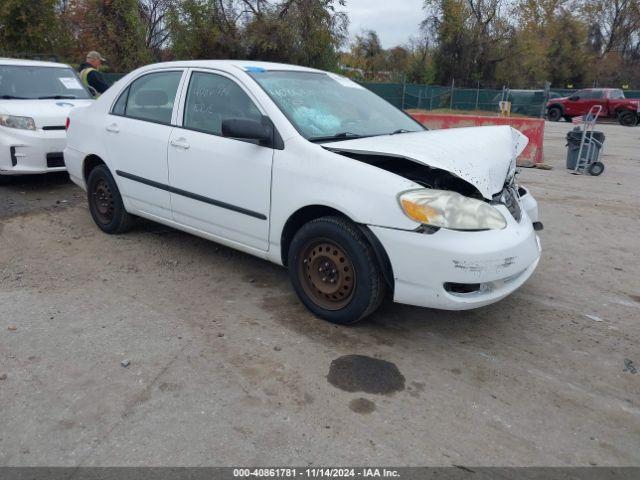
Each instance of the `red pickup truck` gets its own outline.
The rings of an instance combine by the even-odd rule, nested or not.
[[[548,101],[546,106],[547,110],[547,119],[551,121],[558,121],[563,118],[568,121],[573,117],[587,114],[592,106],[597,105],[602,105],[601,117],[617,118],[620,124],[626,126],[636,126],[640,121],[640,99],[626,99],[624,93],[621,89],[601,88],[591,88],[577,91],[568,97],[554,98]]]

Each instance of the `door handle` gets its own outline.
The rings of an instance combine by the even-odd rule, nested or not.
[[[105,127],[106,131],[113,133],[118,133],[119,131],[119,129],[116,123],[112,123],[112,124]]]
[[[183,137],[180,138],[175,140],[171,140],[170,143],[173,147],[180,148],[186,150],[190,148],[190,146],[186,139]]]

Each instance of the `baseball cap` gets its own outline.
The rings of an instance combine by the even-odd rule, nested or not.
[[[95,51],[91,51],[87,53],[86,58],[97,59],[101,60],[101,61],[105,62],[107,61],[99,52]]]

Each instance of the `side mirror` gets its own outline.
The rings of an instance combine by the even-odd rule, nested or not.
[[[572,101],[576,101],[580,99],[581,98],[577,95],[573,95],[569,97],[569,100]]]
[[[222,121],[221,128],[222,136],[239,139],[255,140],[259,141],[261,145],[270,146],[273,142],[273,126],[267,121],[260,122],[255,120],[238,118],[227,119]]]

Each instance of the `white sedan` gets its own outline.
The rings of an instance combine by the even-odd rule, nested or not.
[[[156,64],[140,68],[119,81],[89,108],[74,109],[70,115],[65,161],[72,180],[87,190],[90,213],[99,228],[108,233],[125,232],[135,216],[144,217],[229,246],[288,267],[293,286],[301,301],[317,316],[336,323],[350,324],[374,312],[388,291],[396,302],[452,310],[472,309],[498,301],[520,287],[536,269],[540,254],[536,200],[515,182],[515,160],[527,144],[527,138],[513,128],[502,126],[429,131],[381,98],[342,76],[302,67],[246,61],[193,61]]]
[[[92,102],[90,94],[80,81],[75,71],[67,65],[58,63],[0,58],[0,182],[8,180],[10,175],[36,174],[65,170],[63,152],[66,142],[65,123],[70,109],[79,106],[87,106]]]

